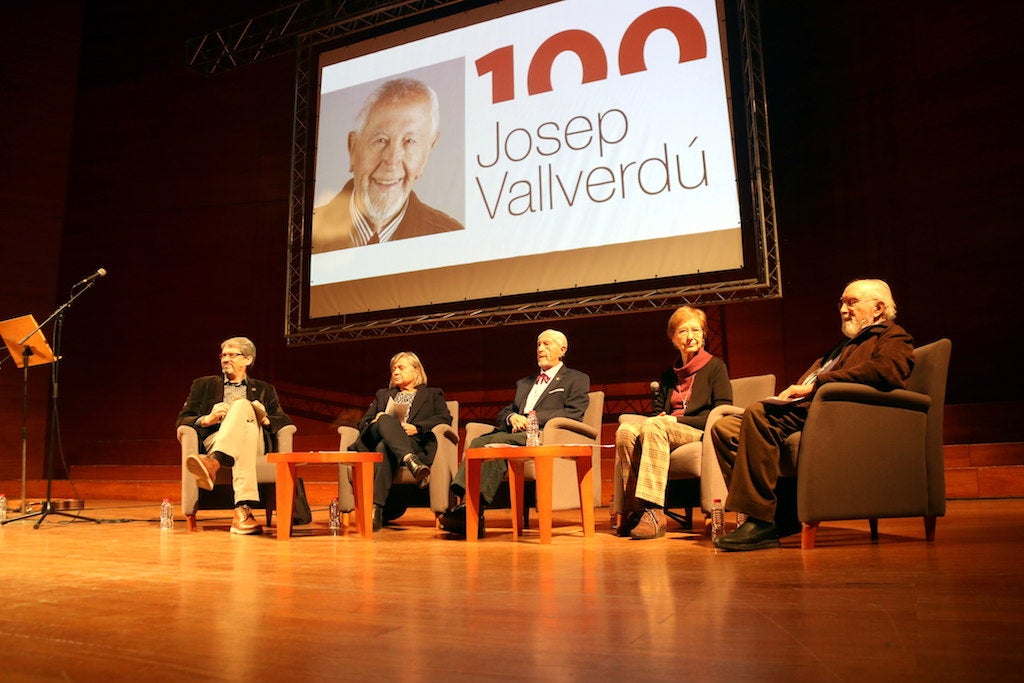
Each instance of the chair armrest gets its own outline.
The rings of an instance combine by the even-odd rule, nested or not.
[[[185,460],[189,455],[198,454],[199,443],[197,431],[191,426],[177,426],[176,435],[181,447],[181,464],[182,468],[181,479],[181,498],[180,498],[182,513],[187,516],[195,515],[198,499],[198,487],[194,478],[186,467]]]
[[[441,424],[436,426],[431,430],[440,445],[443,439],[448,441],[455,445],[458,445],[459,441],[458,433],[449,425]]]
[[[349,451],[359,437],[359,431],[352,426],[338,426],[337,431],[339,435],[339,451]]]
[[[474,422],[470,422],[465,425],[465,443],[467,448],[470,447],[474,439],[494,431],[495,428],[493,424]]]
[[[815,393],[812,403],[820,403],[837,401],[852,402],[885,407],[893,407],[927,412],[931,404],[931,399],[929,395],[902,389],[897,389],[882,391],[864,384],[845,382],[830,382],[822,385]]]
[[[458,447],[459,439],[457,431],[450,425],[440,424],[431,429],[437,441],[437,447],[431,469],[429,488],[430,506],[435,515],[440,514],[450,507],[454,500],[450,490],[450,486],[458,469],[459,464],[458,455]]]
[[[293,452],[293,437],[297,430],[296,425],[290,424],[282,427],[276,434],[277,448],[278,452],[285,453]]]
[[[721,418],[734,415],[743,415],[744,407],[729,404],[716,406],[711,412],[706,422],[701,447],[701,467],[700,489],[701,507],[705,515],[710,515],[712,504],[715,499],[721,500],[724,504],[727,498],[728,491],[711,435],[712,426]]]
[[[732,415],[742,415],[745,409],[744,407],[728,404],[717,406],[711,411],[705,424],[704,432],[708,432],[715,422],[720,418]]]
[[[596,442],[600,431],[582,422],[564,417],[553,417],[544,425],[542,436],[542,443],[549,445],[573,443],[581,438],[587,441]]]

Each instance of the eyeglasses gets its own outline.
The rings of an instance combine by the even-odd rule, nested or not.
[[[233,360],[239,356],[243,356],[246,354],[226,352],[219,355],[220,359],[226,359]]]
[[[703,328],[677,328],[675,334],[678,335],[685,333],[690,337],[695,337],[703,335]]]
[[[879,299],[875,298],[860,299],[852,297],[844,297],[839,300],[839,306],[841,309],[844,305],[851,308],[862,302],[879,301]]]

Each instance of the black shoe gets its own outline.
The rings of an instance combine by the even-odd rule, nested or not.
[[[616,535],[620,537],[629,537],[632,531],[642,518],[643,510],[635,510],[622,515],[622,520],[616,530]]]
[[[381,530],[384,524],[383,513],[383,507],[375,504],[372,511],[372,529],[374,533]]]
[[[714,545],[722,550],[731,551],[747,551],[779,547],[779,532],[774,523],[749,518],[746,522],[737,529],[714,540]]]
[[[440,520],[440,525],[441,529],[452,535],[463,538],[466,536],[466,506],[462,504],[451,508],[442,513]],[[485,534],[485,522],[482,507],[481,509],[478,522],[478,538],[484,538]]]
[[[423,488],[427,479],[430,474],[430,468],[421,462],[415,454],[410,453],[403,457],[403,464],[407,467],[417,483]]]

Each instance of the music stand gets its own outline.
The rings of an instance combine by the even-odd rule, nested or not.
[[[23,513],[26,508],[27,454],[27,426],[29,386],[28,367],[54,362],[54,356],[39,326],[31,314],[0,322],[0,334],[16,366],[23,369],[23,416],[21,434],[22,447],[21,452],[22,477],[21,482],[21,505],[18,511]]]
[[[22,355],[24,368],[26,373],[26,413],[27,411],[27,368],[34,364],[45,363],[52,363],[52,400],[50,426],[50,436],[47,459],[47,489],[46,498],[39,511],[21,515],[13,519],[4,520],[1,525],[32,518],[39,517],[34,527],[38,529],[44,519],[51,514],[63,515],[81,521],[91,521],[99,524],[101,520],[56,510],[52,501],[52,487],[54,463],[54,452],[57,430],[58,371],[60,358],[60,347],[63,325],[63,314],[79,296],[89,289],[95,282],[95,278],[89,278],[73,286],[71,297],[57,309],[42,323],[32,328],[31,324],[35,322],[31,315],[13,321],[21,321],[13,326],[24,325],[27,317],[29,325],[24,334],[13,347],[5,335],[3,336],[17,364],[17,354]],[[46,346],[41,329],[54,319],[53,345],[52,349]],[[23,487],[22,510],[23,514],[27,506],[24,494],[24,474],[25,452],[23,443]],[[40,356],[46,359],[33,363],[33,357],[38,353],[42,353],[45,346],[45,353]],[[29,345],[29,341],[37,341],[34,345]]]

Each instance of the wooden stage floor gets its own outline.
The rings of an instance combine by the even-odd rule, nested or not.
[[[510,542],[508,510],[488,511],[489,538],[472,545],[438,535],[428,510],[411,510],[400,522],[366,542],[353,533],[328,536],[324,509],[290,541],[230,535],[224,511],[200,513],[200,532],[188,533],[181,519],[170,533],[157,528],[157,505],[88,501],[83,513],[103,520],[99,525],[50,515],[37,530],[27,520],[0,527],[0,681],[556,681],[984,681],[1022,679],[1024,665],[1024,500],[951,501],[932,544],[924,542],[921,519],[880,521],[881,541],[871,543],[865,522],[831,522],[819,529],[817,549],[801,552],[798,535],[784,540],[782,549],[736,554],[717,553],[708,540],[672,526],[664,539],[639,543],[612,536],[605,509],[598,510],[598,536],[584,540],[572,511],[557,514],[554,544],[541,547],[534,527],[519,544]]]

